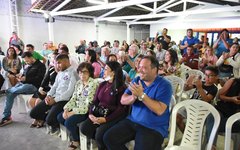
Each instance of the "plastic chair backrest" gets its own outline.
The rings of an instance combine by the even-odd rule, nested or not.
[[[169,107],[169,111],[171,112],[171,111],[176,104],[176,100],[174,96],[175,95],[172,95]]]
[[[79,63],[81,63],[85,61],[85,54],[78,54]]]
[[[181,99],[182,94],[184,89],[184,80],[183,80],[179,77],[172,75],[174,76],[165,76],[166,79],[169,80],[172,86],[173,94],[175,97],[178,97],[177,100],[178,103]]]
[[[204,73],[202,71],[195,69],[190,69],[192,70],[187,70],[185,73],[185,79],[187,79],[187,76],[194,75],[201,76],[201,78],[203,81],[205,76]]]
[[[191,68],[183,64],[182,65],[181,63],[180,68],[181,75],[180,75],[183,80],[185,80],[185,75],[186,73],[185,72],[189,70],[191,70]]]
[[[238,113],[237,113],[229,117],[226,123],[225,134],[225,150],[230,150],[231,142],[231,136],[232,126],[236,121],[240,120],[240,112]],[[236,142],[238,141],[233,141]]]
[[[220,121],[220,116],[218,112],[213,106],[206,102],[200,100],[194,99],[190,99],[178,103],[175,105],[172,111],[171,122],[171,127],[169,143],[167,148],[173,146],[176,130],[176,117],[179,109],[184,108],[186,109],[187,115],[186,124],[182,139],[180,146],[184,146],[195,150],[201,150],[202,136],[205,121],[207,117],[210,113],[213,115],[214,119],[214,124],[208,143],[206,150],[211,150],[214,138],[216,134]]]

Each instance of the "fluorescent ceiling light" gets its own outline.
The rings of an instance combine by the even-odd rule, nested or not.
[[[109,1],[107,0],[87,0],[87,2],[95,4],[101,4],[99,5],[104,4],[105,4]]]

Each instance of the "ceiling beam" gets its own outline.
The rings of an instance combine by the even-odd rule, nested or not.
[[[72,0],[66,0],[63,2],[54,9],[53,8],[52,12],[55,12],[59,10],[70,2]]]
[[[135,5],[141,8],[145,9],[151,12],[153,11],[153,9],[149,7],[145,6],[141,4],[137,4],[139,5]]]
[[[100,16],[95,19],[98,20],[99,20],[114,13],[118,11],[123,8],[125,7],[118,7],[120,8],[116,8]]]
[[[127,0],[129,1],[124,1],[111,3],[100,5],[92,6],[81,8],[74,9],[61,11],[57,12],[51,12],[50,14],[51,16],[64,15],[78,13],[94,11],[101,10],[110,9],[114,9],[114,8],[130,6],[135,5],[147,3],[158,1],[160,0],[147,0],[149,1],[143,0]]]
[[[176,3],[173,3],[173,2],[175,2],[176,0],[171,0],[158,7],[156,10],[156,12],[159,12],[166,8],[173,7],[173,6],[179,5],[180,3],[182,3],[182,1],[176,2]],[[171,4],[172,2],[173,4]],[[170,4],[171,4],[171,5]]]
[[[128,19],[142,19],[157,18],[164,17],[177,16],[188,15],[201,14],[205,14],[216,13],[225,12],[238,11],[240,10],[240,6],[224,6],[216,8],[215,8],[196,10],[188,10],[180,12],[165,13],[157,14],[138,15],[126,16],[109,17],[104,18],[101,20],[106,20],[110,19],[111,20]]]
[[[72,17],[77,17],[86,18],[95,19],[97,17],[93,16],[84,15],[72,14],[68,14],[70,15],[66,15]]]
[[[31,12],[44,13],[49,13],[49,11],[42,10],[38,9],[30,9]]]
[[[231,19],[236,20],[240,18],[237,16],[234,17],[219,17],[213,18],[197,19],[184,19],[182,22],[203,22],[216,21],[214,22],[219,21],[223,21],[223,19]],[[173,19],[171,20],[164,20],[158,21],[160,20],[156,21],[142,21],[129,23],[130,25],[135,24],[160,24],[171,23],[175,23],[180,22],[182,21],[180,20]]]

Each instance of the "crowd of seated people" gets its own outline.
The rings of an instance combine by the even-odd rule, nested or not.
[[[127,142],[135,140],[135,149],[161,149],[161,144],[163,140],[168,134],[169,121],[170,113],[168,109],[172,94],[171,85],[164,77],[167,76],[180,76],[181,65],[185,65],[193,69],[201,70],[205,74],[204,78],[190,75],[186,81],[184,90],[196,89],[191,98],[203,100],[211,104],[214,98],[218,96],[221,101],[217,103],[216,108],[221,113],[225,104],[234,105],[235,110],[232,114],[236,113],[240,104],[238,101],[240,92],[236,90],[230,99],[228,92],[232,89],[233,81],[238,83],[240,76],[240,58],[238,41],[233,42],[229,37],[229,32],[225,29],[220,33],[217,40],[212,46],[202,37],[201,41],[194,37],[192,29],[187,29],[187,34],[177,46],[168,34],[168,30],[165,27],[161,32],[156,33],[155,39],[151,39],[142,40],[141,44],[137,40],[133,40],[129,45],[125,40],[121,44],[118,39],[113,41],[113,48],[109,41],[105,41],[103,45],[99,46],[97,41],[90,42],[87,46],[85,40],[80,40],[80,45],[76,46],[75,53],[85,55],[85,62],[80,63],[78,58],[70,53],[67,44],[60,43],[56,48],[51,40],[43,44],[43,48],[40,53],[34,50],[33,44],[27,44],[25,50],[19,51],[18,49],[24,42],[12,42],[16,45],[11,44],[7,50],[6,55],[1,62],[4,73],[0,79],[3,82],[9,82],[9,87],[0,91],[1,96],[6,95],[5,106],[3,113],[3,117],[0,123],[0,127],[12,123],[12,114],[11,112],[15,97],[20,94],[33,94],[32,98],[28,101],[31,108],[30,117],[34,119],[30,127],[33,128],[40,128],[46,125],[49,130],[49,135],[59,135],[60,124],[64,125],[71,135],[70,143],[68,149],[73,150],[78,148],[80,144],[79,133],[79,126],[81,132],[89,138],[95,139],[99,149],[107,149],[111,150],[124,149]],[[178,114],[177,122],[181,131],[184,131],[184,123],[183,119],[187,117],[183,111]],[[223,129],[226,122],[221,122],[221,132]],[[219,89],[218,87],[222,87],[219,97],[217,94]],[[221,115],[227,119],[231,115]],[[142,139],[141,136],[148,136],[148,139]],[[208,129],[211,130],[211,123],[209,123]],[[155,138],[159,139],[156,145]],[[20,52],[24,53],[20,58]],[[207,139],[209,136],[207,129]],[[207,119],[211,120],[211,116]],[[77,125],[81,122],[81,126]]]

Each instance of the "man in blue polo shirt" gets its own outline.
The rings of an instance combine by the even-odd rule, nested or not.
[[[194,54],[198,54],[199,39],[193,36],[193,30],[191,29],[187,29],[187,34],[182,41],[180,45],[181,53],[183,55],[187,53],[187,48],[188,46],[192,46],[194,49]]]
[[[157,75],[159,64],[155,57],[149,56],[145,56],[141,61],[139,65],[139,77],[135,78],[129,86],[122,97],[121,102],[124,105],[132,105],[132,109],[130,115],[125,119],[120,122],[108,130],[105,134],[103,140],[106,145],[107,149],[112,150],[119,150],[126,149],[125,144],[131,140],[135,140],[135,149],[142,150],[160,150],[164,139],[168,135],[169,119],[170,115],[169,111],[169,107],[172,91],[171,84],[165,79]]]

